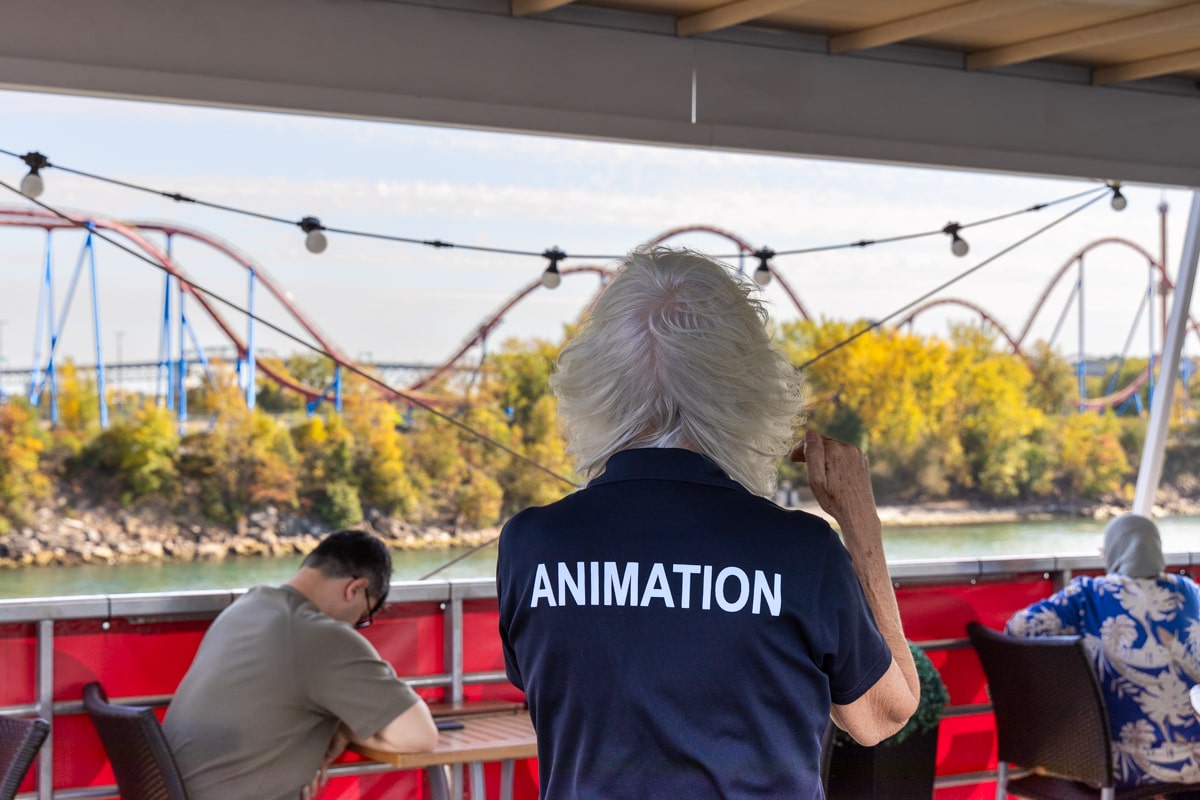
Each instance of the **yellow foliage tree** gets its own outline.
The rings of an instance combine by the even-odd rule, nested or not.
[[[14,527],[26,523],[33,511],[35,501],[47,495],[50,487],[49,481],[40,468],[40,456],[45,448],[45,438],[31,409],[24,401],[10,400],[0,406],[0,535],[6,534]]]
[[[997,500],[1052,493],[1056,457],[1045,412],[1034,400],[1061,402],[1062,376],[1059,363],[1042,353],[1038,380],[1024,359],[997,346],[995,337],[975,326],[953,327],[950,338],[922,337],[890,327],[871,330],[810,365],[807,376],[812,388],[811,424],[833,436],[855,442],[869,452],[877,488],[884,494],[905,498],[945,496],[955,492],[976,492]],[[801,364],[847,340],[867,324],[823,321],[789,323],[780,330],[781,342],[794,363]],[[1040,393],[1034,390],[1044,380],[1050,388]]]
[[[146,399],[137,405],[129,419],[119,421],[86,444],[79,459],[90,468],[118,481],[125,501],[148,495],[170,496],[175,494],[179,440],[173,413]]]
[[[299,458],[299,494],[302,507],[312,510],[325,521],[338,529],[361,521],[362,515],[358,480],[355,475],[355,441],[340,414],[331,413],[326,417],[314,415],[292,429],[292,436]]]
[[[1122,479],[1129,473],[1129,465],[1125,452],[1120,443],[1121,427],[1113,413],[1076,413],[1062,417],[1057,436],[1059,458],[1057,478],[1061,488],[1070,494],[1094,499],[1107,492],[1119,490]]]
[[[346,427],[354,444],[353,451],[354,471],[357,476],[360,495],[363,503],[377,508],[390,515],[414,516],[419,513],[419,498],[408,468],[405,440],[399,430],[400,416],[396,408],[380,397],[371,385],[351,382],[344,405]]]

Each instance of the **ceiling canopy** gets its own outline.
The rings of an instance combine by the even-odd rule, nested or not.
[[[84,7],[66,0],[7,0],[0,35],[0,85],[9,87],[729,149],[1197,186],[1200,177],[1200,2],[1153,0],[696,0],[216,0],[185,4],[146,0],[91,0]]]

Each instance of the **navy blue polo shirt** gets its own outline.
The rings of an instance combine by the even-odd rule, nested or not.
[[[677,448],[620,451],[586,488],[551,505],[523,510],[507,523],[500,539],[497,573],[500,629],[509,679],[526,692],[538,739],[541,797],[617,800],[621,798],[821,798],[819,741],[832,702],[847,705],[881,679],[892,661],[844,548],[830,525],[812,514],[786,510],[743,489],[705,456]]]

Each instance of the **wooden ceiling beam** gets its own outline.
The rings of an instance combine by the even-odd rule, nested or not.
[[[1052,0],[974,0],[831,37],[829,41],[829,53],[838,54],[878,47],[914,38],[944,30],[1026,10],[1032,7],[1047,5]]]
[[[679,37],[687,37],[731,27],[792,7],[800,5],[813,0],[737,0],[733,2],[690,15],[678,18],[676,22],[676,32]]]
[[[511,16],[516,17],[527,16],[545,12],[574,2],[574,0],[511,0]]]
[[[1128,39],[1156,34],[1179,27],[1200,25],[1200,2],[1109,22],[991,49],[968,54],[965,61],[966,68],[970,70],[989,69],[1046,57]]]
[[[1143,79],[1178,72],[1200,70],[1200,48],[1169,55],[1120,64],[1094,70],[1092,78],[1093,85],[1104,85],[1119,82]]]

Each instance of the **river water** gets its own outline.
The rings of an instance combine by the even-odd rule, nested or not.
[[[194,562],[108,566],[89,565],[0,570],[0,598],[34,597],[237,588],[264,583],[281,583],[291,576],[301,560],[299,556],[286,558],[235,558],[217,562]],[[926,527],[886,528],[883,534],[888,561],[1032,555],[1096,555],[1101,544],[1104,522],[1071,519],[1050,521]],[[464,552],[452,550],[395,551],[393,580],[416,580]],[[1200,517],[1171,517],[1158,520],[1166,552],[1200,551]],[[495,568],[496,547],[488,546],[439,573],[438,578],[493,577]]]

